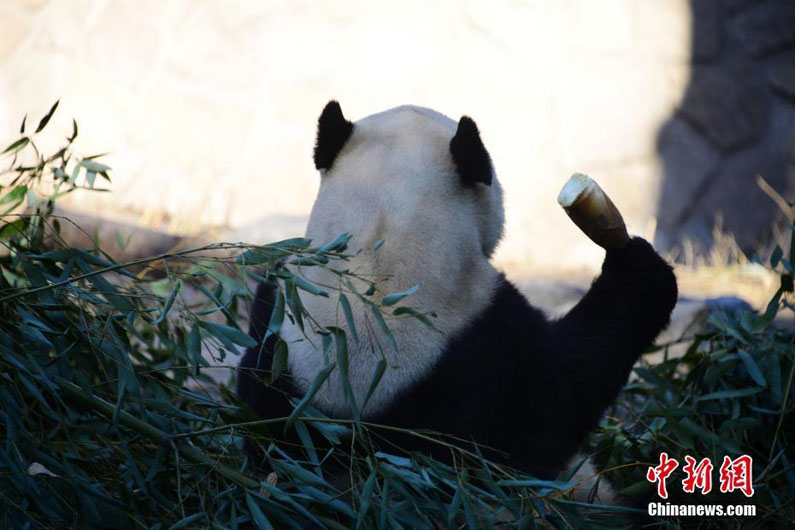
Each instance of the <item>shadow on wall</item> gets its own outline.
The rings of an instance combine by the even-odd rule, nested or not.
[[[692,74],[680,105],[658,134],[657,147],[662,164],[662,174],[655,245],[682,259],[685,242],[691,240],[699,253],[707,253],[713,244],[713,230],[716,224],[733,235],[743,251],[749,255],[770,243],[772,236],[770,228],[780,214],[775,204],[758,186],[756,179],[759,174],[778,192],[790,199],[795,188],[795,2],[791,0],[691,0],[692,20]]]

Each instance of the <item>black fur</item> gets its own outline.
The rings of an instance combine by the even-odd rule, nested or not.
[[[314,149],[314,161],[316,169],[330,169],[336,157],[352,133],[353,123],[345,119],[338,101],[331,100],[324,108],[319,118],[316,142]]]
[[[435,368],[409,388],[389,408],[368,419],[374,423],[405,427],[431,429],[500,450],[488,456],[543,478],[553,478],[568,461],[624,385],[636,360],[666,325],[677,298],[676,281],[672,271],[645,240],[635,237],[625,248],[608,252],[600,276],[577,306],[559,321],[548,322],[541,312],[531,306],[510,282],[503,278],[490,306],[459,336],[451,337]],[[241,374],[238,394],[265,418],[285,416],[291,411],[284,392],[295,392],[284,375],[274,388],[257,383],[250,369],[269,374],[273,343],[269,338],[260,358],[258,349],[247,350],[241,365],[248,370]],[[261,285],[252,312],[251,335],[261,339],[268,323],[272,296],[270,288]],[[401,446],[448,460],[450,451],[414,437],[382,433]]]
[[[469,116],[463,116],[459,121],[456,133],[450,142],[450,150],[458,172],[464,185],[471,186],[480,183],[490,186],[492,181],[492,166],[490,156],[480,138],[479,131],[475,122]]]
[[[278,336],[270,335],[264,342],[274,303],[274,288],[261,282],[257,289],[251,311],[249,333],[261,346],[248,349],[241,360],[237,374],[237,394],[252,410],[256,416],[263,419],[286,418],[292,413],[293,409],[289,401],[289,396],[298,396],[301,392],[293,385],[290,373],[282,374],[274,383],[270,382],[273,353]],[[268,437],[286,442],[286,446],[301,444],[295,429],[284,433],[284,421],[254,430]],[[263,458],[261,451],[248,437],[245,442],[246,451],[258,464]],[[313,442],[317,448],[324,447],[324,441],[313,435]]]
[[[287,416],[291,413],[292,409],[286,399],[250,399],[255,396],[259,396],[264,387],[263,380],[269,383],[273,352],[278,337],[272,334],[264,343],[261,349],[257,347],[248,349],[243,357],[239,366],[237,387],[239,396],[243,398],[257,415],[263,418],[275,418]],[[261,344],[266,334],[274,302],[274,289],[265,284],[259,284],[251,311],[249,335]],[[269,393],[278,392],[284,396],[295,395],[297,391],[290,382],[289,375],[277,380],[274,385],[268,387]]]

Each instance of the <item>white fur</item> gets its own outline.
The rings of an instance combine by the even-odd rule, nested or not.
[[[335,325],[346,330],[349,346],[349,377],[357,403],[361,407],[379,359],[387,359],[387,370],[363,413],[365,417],[378,412],[395,399],[396,393],[432,369],[448,338],[459,332],[490,303],[499,275],[488,261],[501,236],[503,220],[502,193],[495,176],[491,186],[464,187],[455,169],[448,146],[458,123],[432,110],[405,105],[356,121],[352,134],[328,171],[322,172],[322,181],[305,234],[317,244],[327,243],[345,231],[353,234],[348,250],[362,249],[359,255],[335,266],[375,280],[379,293],[399,292],[418,283],[420,290],[399,304],[438,312],[434,323],[440,333],[409,317],[386,319],[398,343],[399,353],[389,345],[368,308],[349,294],[359,339],[355,343],[333,291],[329,299],[302,294],[303,305],[321,326]],[[289,368],[300,388],[306,391],[327,362],[321,350],[321,337],[307,325],[305,335],[294,325],[286,321],[280,335],[289,344]],[[333,415],[349,416],[339,371],[335,370],[313,400],[315,405]],[[340,287],[337,276],[318,267],[302,267],[299,271],[316,284]],[[385,243],[375,252],[372,247],[381,238]],[[356,285],[362,293],[368,286],[360,282]],[[334,361],[333,347],[328,360]]]
[[[615,505],[619,503],[619,499],[615,490],[605,479],[600,479],[600,473],[597,471],[590,456],[580,467],[571,479],[575,486],[571,493],[574,500],[581,502],[594,502],[595,504],[610,505]],[[580,460],[583,456],[579,454],[570,460],[570,465]]]

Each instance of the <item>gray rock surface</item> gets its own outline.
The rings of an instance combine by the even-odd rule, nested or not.
[[[768,65],[767,72],[769,81],[774,90],[783,96],[795,101],[795,51],[791,51],[778,57]]]
[[[691,125],[680,118],[675,117],[666,124],[659,136],[658,150],[665,164],[665,177],[661,184],[661,200],[666,206],[658,212],[658,220],[661,224],[675,226],[691,213],[694,203],[708,186],[721,161],[720,153],[698,132]]]
[[[763,193],[756,182],[759,175],[784,197],[792,197],[795,186],[795,102],[795,2],[788,0],[704,2],[693,0],[693,67],[690,80],[678,109],[658,135],[658,149],[662,164],[661,191],[657,208],[659,218],[654,241],[662,249],[678,250],[694,241],[702,253],[709,250],[716,224],[731,233],[746,254],[761,251],[772,242],[771,225],[780,215],[770,198]],[[683,127],[680,121],[686,121],[690,128]]]
[[[703,63],[717,58],[720,53],[723,39],[722,30],[722,15],[719,0],[699,0],[691,3],[692,15],[692,58],[694,63]]]
[[[699,66],[693,68],[689,85],[679,109],[679,114],[699,130],[720,149],[729,152],[751,145],[759,138],[767,122],[767,102],[764,91],[757,83],[750,68],[744,67],[713,67]]]
[[[757,2],[752,7],[737,15],[730,24],[730,29],[748,53],[755,57],[773,53],[789,47],[795,44],[795,3],[788,0],[780,0],[778,1]]]

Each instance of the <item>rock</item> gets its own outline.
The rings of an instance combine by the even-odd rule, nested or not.
[[[729,13],[733,14],[746,9],[758,3],[760,0],[723,0],[724,5]]]
[[[722,20],[716,0],[701,0],[691,3],[692,15],[692,58],[694,62],[707,62],[717,58],[721,50],[722,40]]]
[[[93,249],[98,241],[101,249],[113,258],[116,262],[121,263],[144,257],[153,256],[171,251],[181,245],[188,244],[188,240],[177,235],[164,233],[128,223],[111,220],[103,217],[77,212],[57,205],[55,212],[60,224],[60,242],[74,248]]]
[[[756,184],[757,175],[763,176],[773,188],[783,193],[787,187],[785,161],[781,146],[768,144],[759,148],[734,155],[725,161],[719,173],[701,198],[697,212],[691,218],[710,233],[717,220],[722,219],[722,230],[732,233],[739,246],[746,252],[750,254],[771,235],[769,230],[773,217],[774,206],[771,200]]]
[[[746,67],[694,67],[692,78],[679,110],[681,116],[704,133],[720,149],[730,151],[753,144],[759,137],[767,118],[765,94],[753,79],[752,72]]]
[[[748,311],[753,311],[753,309],[748,302],[736,296],[719,296],[721,297],[710,298],[705,300],[705,305],[711,310],[716,311],[720,311],[731,314],[739,314]]]
[[[694,241],[696,254],[709,249],[713,242],[713,230],[718,223],[722,231],[732,234],[738,245],[747,255],[753,254],[773,236],[770,227],[777,215],[773,202],[756,184],[757,176],[761,176],[777,191],[788,198],[795,189],[795,174],[790,153],[795,145],[795,109],[782,100],[772,100],[769,123],[764,133],[764,141],[751,148],[725,156],[707,176],[698,181],[698,186],[687,180],[688,166],[681,163],[680,158],[687,148],[694,148],[697,144],[697,135],[679,138],[686,147],[667,144],[661,140],[661,146],[667,146],[667,150],[660,150],[665,171],[659,208],[658,227],[655,242],[659,248],[668,249],[687,240]],[[703,152],[703,148],[695,148],[696,153]],[[689,184],[692,188],[681,188]],[[661,138],[667,138],[664,132]]]
[[[773,62],[769,64],[766,70],[767,76],[774,90],[782,95],[791,99],[795,100],[795,52],[790,52],[778,58]]]
[[[658,138],[658,152],[663,162],[661,189],[658,210],[658,237],[663,237],[666,241],[673,237],[676,229],[687,217],[719,165],[720,157],[717,151],[687,123],[680,118],[675,117],[663,127]],[[659,231],[672,232],[664,235],[659,234]]]
[[[666,358],[677,358],[684,355],[692,342],[688,340],[678,342],[685,337],[691,337],[695,334],[704,332],[708,327],[707,321],[710,316],[721,319],[726,319],[727,315],[736,316],[746,311],[753,311],[753,307],[746,301],[739,297],[733,296],[725,296],[713,298],[693,298],[682,296],[678,300],[671,317],[671,323],[656,341],[657,344],[673,343],[664,351],[648,354],[644,356],[645,361],[654,364],[661,362]]]
[[[768,2],[758,2],[753,7],[738,14],[730,26],[732,32],[750,55],[756,57],[773,53],[795,44],[795,3],[790,0],[779,0]]]

